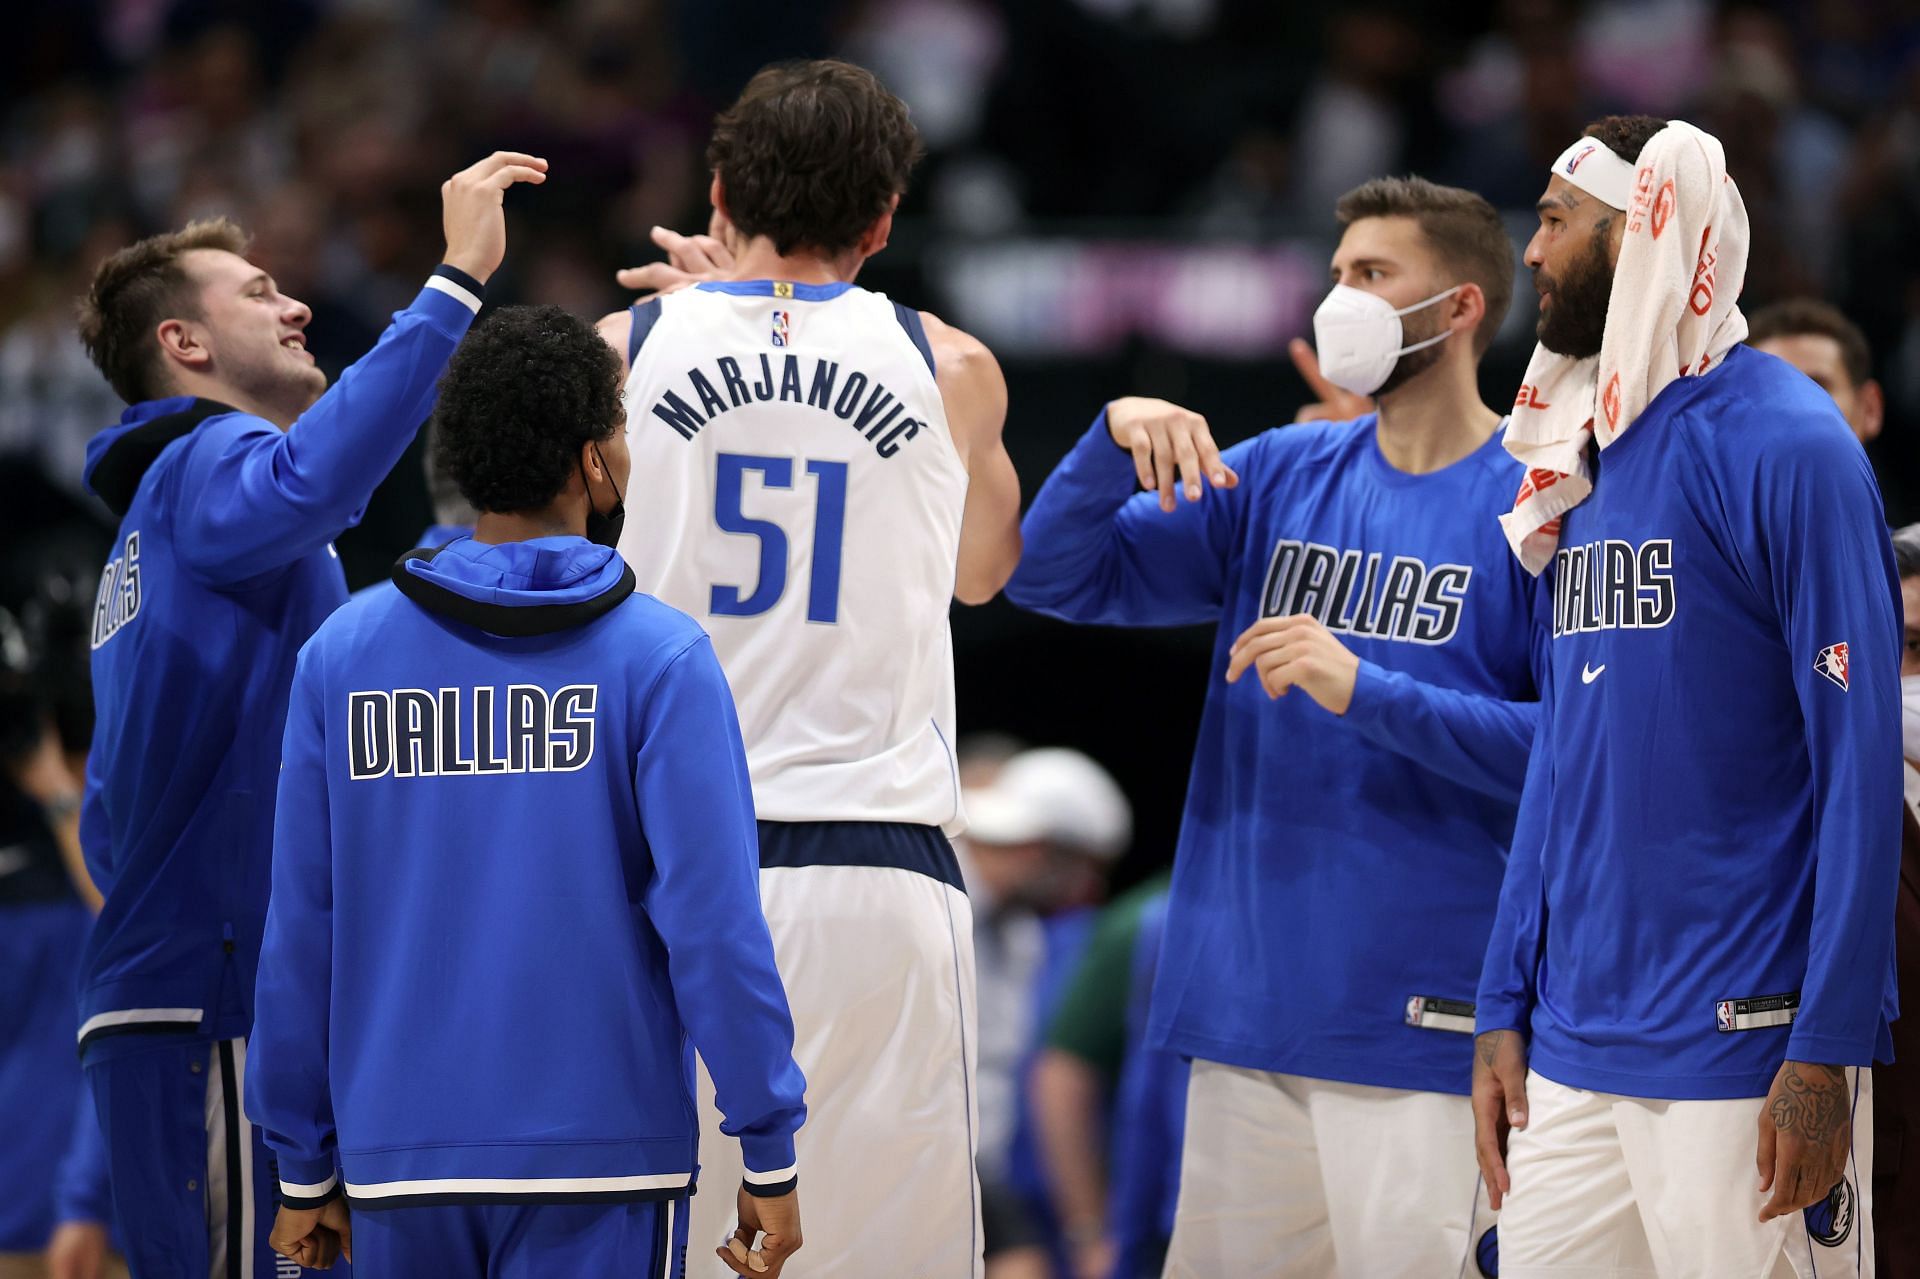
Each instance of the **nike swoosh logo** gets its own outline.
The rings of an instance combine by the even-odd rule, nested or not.
[[[1592,684],[1604,671],[1607,665],[1603,664],[1596,668],[1583,663],[1581,676],[1583,684]]]

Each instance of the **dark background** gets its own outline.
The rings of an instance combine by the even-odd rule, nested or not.
[[[1335,197],[1371,175],[1409,171],[1475,188],[1511,214],[1517,257],[1547,165],[1589,118],[1617,110],[1687,117],[1722,138],[1754,224],[1745,307],[1804,292],[1837,301],[1867,329],[1891,401],[1885,435],[1871,450],[1896,524],[1916,516],[1914,425],[1920,413],[1920,2],[1896,0],[1721,4],[1703,0],[1495,0],[1447,4],[1290,4],[1267,0],[909,0],[861,3],[668,0],[34,0],[9,6],[0,70],[0,623],[57,650],[61,619],[89,606],[111,524],[78,484],[85,439],[121,410],[72,336],[71,302],[100,256],[134,237],[202,214],[229,213],[256,233],[255,258],[316,311],[309,346],[332,373],[359,356],[437,258],[439,181],[496,146],[545,154],[553,180],[510,197],[510,253],[492,299],[555,301],[589,318],[625,304],[612,271],[650,259],[649,226],[703,227],[707,125],[756,68],[777,58],[838,54],[869,64],[911,104],[931,153],[902,206],[894,242],[860,280],[973,330],[998,352],[1011,384],[1008,444],[1029,494],[1108,397],[1161,394],[1202,411],[1227,442],[1287,421],[1308,395],[1283,354],[1323,292]],[[1073,629],[996,604],[954,610],[961,727],[1083,747],[1110,766],[1136,800],[1139,836],[1123,880],[1169,857],[1209,663],[1206,632]],[[415,448],[339,546],[353,586],[373,580],[430,520]],[[1531,348],[1526,284],[1482,375],[1488,403],[1508,404]],[[75,679],[85,652],[51,655],[48,678]]]

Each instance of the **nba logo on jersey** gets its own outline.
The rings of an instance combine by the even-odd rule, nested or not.
[[[1849,645],[1843,642],[1822,649],[1816,659],[1815,666],[1817,671],[1844,690],[1849,689]]]
[[[1716,1008],[1719,1029],[1724,1032],[1735,1030],[1735,1019],[1733,1001],[1729,1000],[1718,1001]]]
[[[774,310],[771,317],[771,344],[777,348],[783,348],[789,344],[791,336],[791,314],[785,310]]]

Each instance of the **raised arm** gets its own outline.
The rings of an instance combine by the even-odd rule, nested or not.
[[[397,314],[377,343],[285,431],[240,414],[209,423],[199,434],[182,470],[178,495],[177,549],[187,566],[213,585],[236,583],[273,571],[325,545],[357,521],[370,495],[398,460],[433,407],[440,373],[480,307],[480,291],[505,254],[503,194],[514,183],[545,181],[546,161],[516,153],[498,152],[448,180],[442,189],[447,256],[412,303]]]
[[[1019,606],[1071,621],[1123,625],[1177,625],[1215,620],[1221,608],[1227,566],[1237,544],[1243,505],[1237,468],[1258,444],[1257,439],[1220,453],[1202,416],[1165,401],[1130,397],[1109,404],[1044,484],[1021,525],[1027,548],[1006,592]]]

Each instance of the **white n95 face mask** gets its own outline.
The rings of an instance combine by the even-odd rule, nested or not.
[[[1355,394],[1370,395],[1388,380],[1401,356],[1438,344],[1450,335],[1450,329],[1419,343],[1403,347],[1403,325],[1400,317],[1434,304],[1460,290],[1458,285],[1398,311],[1386,299],[1350,286],[1337,283],[1314,314],[1315,343],[1321,372],[1331,383]]]

